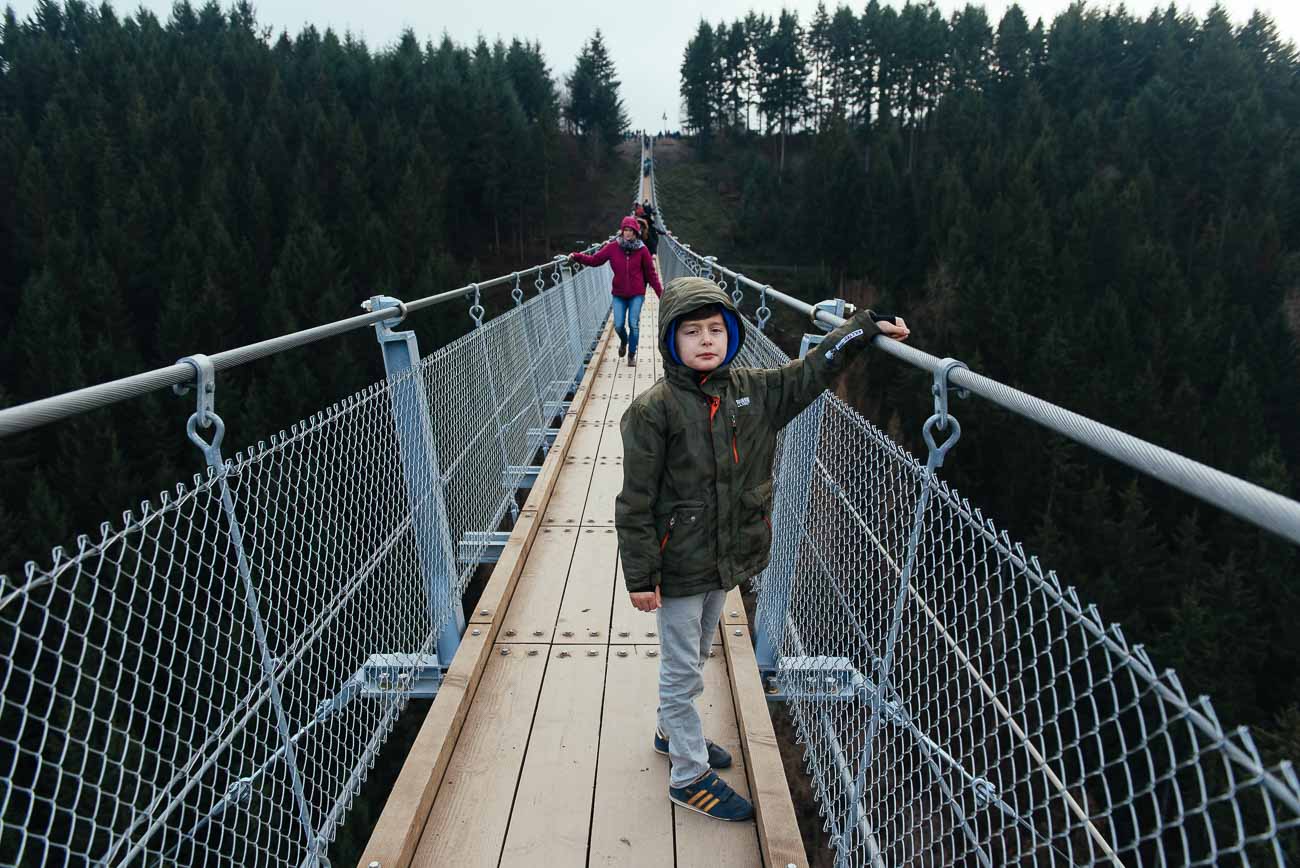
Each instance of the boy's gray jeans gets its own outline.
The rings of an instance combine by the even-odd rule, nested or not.
[[[671,763],[670,787],[679,788],[692,782],[709,770],[707,749],[701,720],[693,701],[703,693],[703,665],[708,659],[713,637],[724,605],[726,592],[718,590],[685,597],[663,597],[661,607],[656,612],[660,640],[659,703],[657,724],[660,731],[668,737]]]

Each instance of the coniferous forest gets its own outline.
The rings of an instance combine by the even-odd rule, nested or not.
[[[695,157],[711,167],[696,177],[660,162],[660,190],[671,228],[725,262],[782,264],[759,279],[788,288],[794,266],[814,274],[810,295],[836,295],[906,314],[918,347],[962,359],[989,376],[1294,498],[1300,491],[1300,70],[1295,49],[1263,14],[1235,24],[1217,7],[1201,20],[1170,7],[1144,16],[1072,5],[1050,22],[1030,22],[1015,5],[997,22],[971,4],[946,19],[931,3],[890,7],[872,0],[863,7],[818,8],[810,22],[787,12],[699,26],[680,63],[683,117],[695,136]],[[1226,722],[1253,724],[1272,756],[1300,757],[1300,560],[1294,547],[976,399],[954,404],[965,434],[944,467],[944,476],[1136,641],[1144,643],[1159,667],[1175,666],[1191,694],[1209,693]],[[867,376],[841,391],[916,454],[925,454],[918,431],[931,408],[926,376],[875,358]]]
[[[612,153],[626,123],[612,64],[599,31],[586,43],[570,81],[559,82],[532,41],[461,46],[444,37],[424,44],[408,30],[395,45],[377,50],[348,36],[308,27],[295,36],[261,27],[250,3],[177,3],[166,22],[143,10],[122,18],[110,5],[42,0],[26,21],[7,8],[0,33],[0,406],[8,406],[165,365],[193,352],[211,353],[358,314],[360,301],[380,292],[411,300],[518,269],[607,234],[623,207],[635,168]],[[6,441],[0,453],[0,572],[19,577],[25,560],[47,561],[49,551],[190,477],[203,463],[183,432],[193,399],[158,393]],[[276,433],[384,375],[373,333],[363,331],[229,372],[218,385],[218,412],[228,424],[228,452]],[[427,353],[470,328],[465,303],[410,319]],[[509,288],[483,296],[488,309],[509,303]]]

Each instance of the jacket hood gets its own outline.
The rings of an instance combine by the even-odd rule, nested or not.
[[[719,371],[729,365],[742,347],[745,337],[744,321],[730,296],[713,281],[698,277],[681,277],[673,280],[666,286],[661,299],[660,320],[660,345],[666,373],[675,368],[685,369],[676,350],[675,337],[677,322],[682,316],[702,307],[715,304],[721,305],[728,332],[728,350]]]
[[[632,229],[639,237],[641,234],[641,228],[640,224],[635,217],[629,216],[623,218],[620,225],[620,233],[622,229]]]

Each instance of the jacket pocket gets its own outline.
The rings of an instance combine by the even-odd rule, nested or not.
[[[772,540],[771,516],[773,489],[773,484],[770,479],[758,485],[743,491],[740,500],[741,509],[739,515],[739,549],[737,553],[739,562],[746,564],[757,564],[766,563]]]
[[[663,573],[675,575],[688,575],[704,568],[707,564],[708,543],[705,504],[699,501],[682,501],[675,505],[673,510],[660,518],[660,546]]]

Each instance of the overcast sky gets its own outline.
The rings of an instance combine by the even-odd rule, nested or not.
[[[370,4],[348,0],[254,0],[260,23],[295,33],[306,23],[360,36],[374,49],[393,43],[404,28],[411,27],[421,42],[439,38],[445,30],[458,42],[471,42],[481,35],[489,39],[518,37],[540,41],[557,81],[570,70],[582,44],[598,26],[603,31],[617,67],[625,103],[634,128],[661,129],[665,112],[669,129],[678,128],[678,71],[685,46],[703,16],[712,23],[735,20],[752,9],[776,15],[783,6],[798,11],[802,23],[809,21],[818,0],[706,0],[661,0],[653,3],[598,0],[381,0]],[[1300,43],[1300,3],[1295,0],[1222,0],[1235,24],[1243,24],[1257,7],[1271,16],[1283,37]],[[1066,0],[1020,0],[1031,23],[1040,16],[1046,24],[1069,4]],[[113,3],[121,14],[144,5],[165,20],[171,8],[171,0],[130,1]],[[1203,17],[1213,0],[1179,0],[1177,7]],[[1010,0],[994,0],[984,4],[995,27]],[[1145,16],[1151,8],[1168,4],[1137,0],[1128,4],[1131,14]],[[965,0],[936,0],[945,15],[965,5]],[[20,16],[30,15],[36,0],[20,0],[12,5]],[[867,0],[854,0],[850,5],[859,13]],[[836,0],[827,0],[827,8],[833,11]]]

